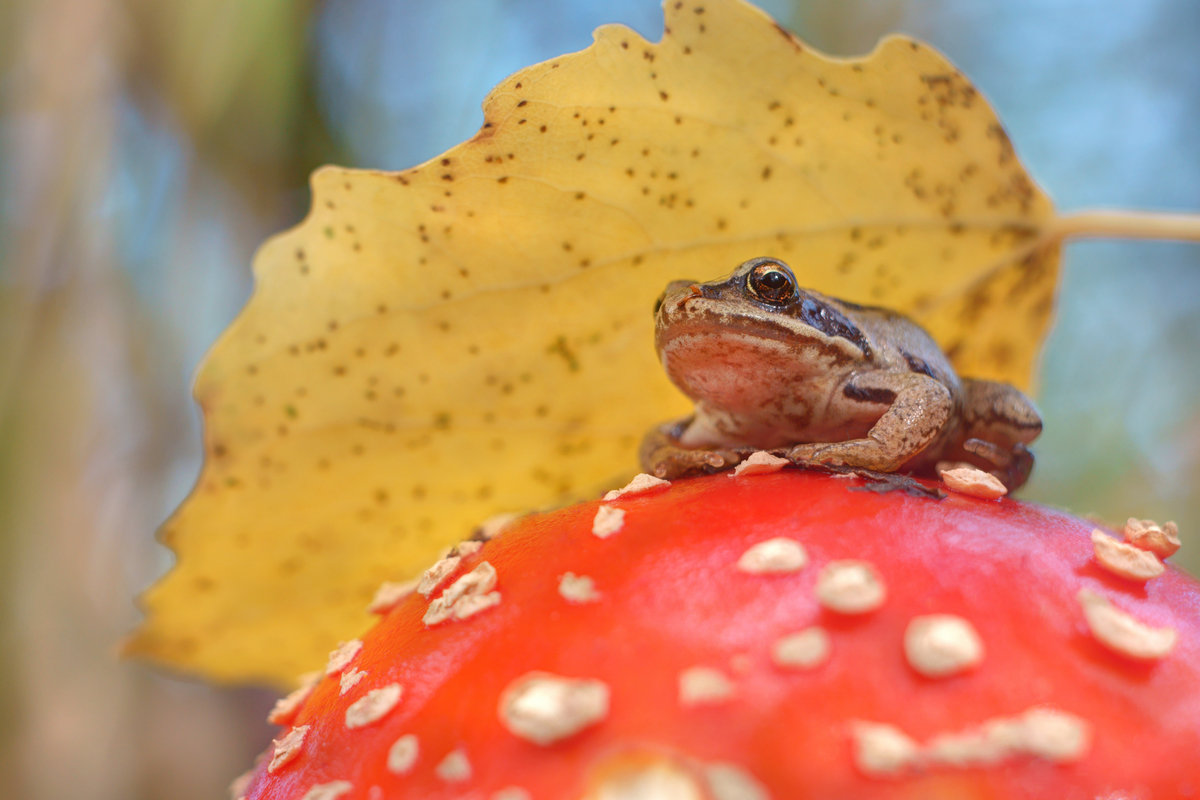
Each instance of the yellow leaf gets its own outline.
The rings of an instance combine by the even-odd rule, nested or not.
[[[670,278],[716,278],[753,255],[786,259],[805,284],[834,295],[906,309],[931,329],[966,374],[1025,383],[1052,305],[1058,248],[1036,245],[1053,209],[1014,157],[1009,141],[986,102],[952,64],[923,44],[893,36],[865,59],[835,60],[814,52],[741,0],[669,3],[665,38],[655,45],[620,25],[600,28],[589,49],[523,70],[499,85],[484,102],[486,123],[477,136],[414,170],[391,173],[326,168],[313,175],[314,207],[303,225],[266,243],[256,259],[257,292],[203,365],[195,392],[205,414],[208,457],[196,489],[162,531],[180,561],[143,599],[150,617],[129,645],[132,652],[217,680],[286,682],[370,623],[364,608],[378,583],[411,576],[491,513],[559,504],[622,481],[634,469],[637,442],[650,424],[686,413],[687,404],[661,374],[651,347],[653,301]]]

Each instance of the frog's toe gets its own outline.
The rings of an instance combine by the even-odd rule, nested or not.
[[[963,450],[988,463],[984,468],[1001,480],[1010,491],[1017,489],[1026,482],[1032,470],[1034,463],[1033,452],[1020,442],[1007,449],[981,439],[972,438],[963,443]]]
[[[731,461],[727,456],[729,455],[722,451],[712,451],[704,453],[704,462],[710,467],[714,469],[719,470],[731,465]]]
[[[822,464],[827,462],[821,458],[822,452],[828,448],[817,444],[800,444],[794,446],[787,451],[786,457],[794,464]]]
[[[992,442],[977,438],[970,438],[963,443],[963,449],[969,453],[985,460],[995,467],[1001,469],[1005,469],[1013,462],[1013,452],[1000,447]]]

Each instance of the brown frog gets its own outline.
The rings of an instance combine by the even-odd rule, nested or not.
[[[705,283],[674,281],[656,304],[656,349],[671,381],[696,403],[694,415],[656,428],[644,439],[641,450],[642,468],[662,478],[728,469],[756,450],[768,450],[799,465],[837,465],[883,472],[931,473],[938,461],[969,462],[998,476],[1011,491],[1026,482],[1034,460],[1026,446],[1042,431],[1041,418],[1030,399],[1009,384],[958,377],[939,347],[922,327],[897,312],[850,303],[800,288],[789,266],[774,258],[756,258],[742,264],[727,279]]]

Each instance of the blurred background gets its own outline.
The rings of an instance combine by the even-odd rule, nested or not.
[[[214,799],[269,741],[267,692],[219,690],[116,661],[115,645],[137,620],[132,598],[170,564],[170,554],[153,541],[154,528],[185,495],[200,466],[199,424],[189,393],[190,377],[205,350],[249,296],[251,253],[265,237],[297,222],[308,207],[307,174],[321,163],[392,169],[415,165],[472,135],[481,123],[480,103],[490,87],[517,68],[589,45],[595,25],[622,21],[653,40],[662,34],[657,0],[450,0],[438,3],[409,0],[0,0],[0,599],[0,769],[9,797],[83,800]],[[1027,166],[1065,210],[1101,205],[1200,211],[1200,4],[1185,0],[979,0],[770,0],[765,9],[822,51],[845,55],[865,53],[886,32],[903,31],[929,41],[951,57],[995,104]],[[1037,397],[1047,420],[1036,473],[1023,496],[1118,522],[1131,515],[1179,520],[1193,571],[1200,558],[1200,245],[1091,242],[1068,246],[1058,319],[1042,363]]]

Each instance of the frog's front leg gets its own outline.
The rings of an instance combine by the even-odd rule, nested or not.
[[[680,438],[695,417],[688,417],[655,427],[643,438],[639,452],[639,458],[643,470],[657,477],[672,480],[682,477],[717,472],[737,465],[752,452],[752,448],[687,448],[680,445]]]
[[[841,392],[846,401],[879,405],[888,407],[864,437],[840,442],[799,444],[788,451],[787,457],[797,464],[821,464],[857,467],[883,472],[893,472],[929,446],[948,424],[954,412],[954,401],[948,388],[942,383],[922,373],[910,372],[871,372],[853,376],[844,383]]]

